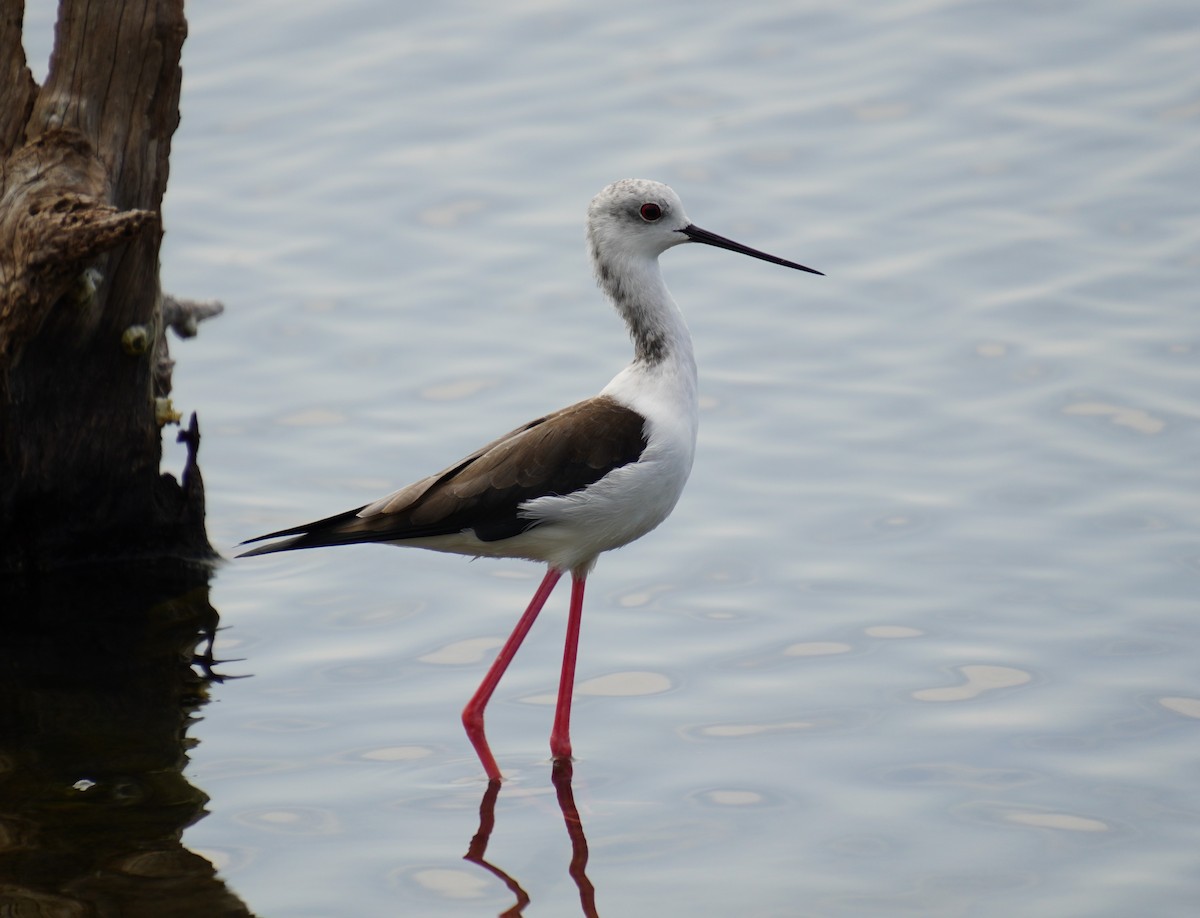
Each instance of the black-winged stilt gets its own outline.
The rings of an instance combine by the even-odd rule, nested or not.
[[[626,179],[609,185],[593,199],[588,209],[587,239],[596,280],[627,324],[635,348],[634,359],[598,395],[532,421],[495,440],[447,468],[365,506],[318,521],[247,540],[285,539],[244,553],[242,557],[287,550],[379,541],[475,556],[524,558],[549,565],[533,598],[463,712],[463,724],[490,781],[502,778],[484,734],[484,708],[562,573],[571,572],[572,584],[567,633],[550,745],[555,760],[570,760],[569,720],[585,583],[599,555],[639,538],[659,525],[673,510],[691,470],[698,424],[697,375],[692,343],[684,318],[663,282],[657,257],[673,246],[689,242],[707,244],[810,273],[822,272],[761,252],[694,226],[685,214],[680,199],[670,187],[653,181]]]

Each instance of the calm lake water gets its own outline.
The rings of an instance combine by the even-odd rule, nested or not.
[[[181,124],[172,153],[162,283],[176,295],[223,300],[228,312],[175,350],[176,407],[200,414],[211,539],[230,558],[240,539],[356,506],[442,466],[517,423],[596,391],[629,359],[629,341],[589,278],[581,230],[589,197],[616,177],[650,177],[672,184],[699,225],[828,272],[815,278],[698,246],[667,253],[663,271],[695,334],[703,398],[697,467],[674,517],[642,542],[602,559],[589,585],[574,724],[574,799],[590,853],[585,872],[602,916],[1188,916],[1200,901],[1200,491],[1200,219],[1200,19],[1194,2],[885,2],[339,3],[208,0],[190,5]],[[226,673],[253,676],[214,687],[185,774],[212,799],[183,843],[210,860],[238,897],[260,916],[496,916],[528,895],[527,915],[579,915],[584,908],[546,748],[567,597],[561,586],[489,708],[489,737],[505,776],[484,864],[462,860],[478,828],[485,783],[457,716],[541,577],[537,566],[360,546],[225,564],[212,584]],[[30,1],[28,48],[43,72],[51,12]]]

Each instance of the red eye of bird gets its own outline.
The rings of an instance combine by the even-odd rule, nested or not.
[[[662,211],[659,205],[654,203],[644,203],[640,208],[640,216],[647,222],[654,222],[661,218]]]

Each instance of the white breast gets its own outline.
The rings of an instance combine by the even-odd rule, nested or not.
[[[676,505],[689,476],[693,462],[698,423],[696,370],[689,348],[688,352],[649,367],[637,362],[624,370],[601,392],[646,417],[647,446],[638,461],[615,469],[588,487],[569,495],[539,498],[525,503],[521,508],[540,524],[517,538],[537,551],[538,557],[565,569],[590,568],[598,554],[624,545],[643,536],[664,521]]]

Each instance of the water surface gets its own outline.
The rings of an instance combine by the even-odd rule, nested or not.
[[[1022,4],[979,2],[484,4],[207,2],[190,6],[182,111],[165,211],[164,286],[174,294],[224,300],[228,313],[176,350],[176,406],[200,412],[211,538],[229,555],[240,539],[355,506],[449,462],[501,431],[598,389],[628,360],[629,342],[588,278],[581,226],[587,199],[616,177],[652,177],[674,185],[697,224],[828,272],[818,279],[698,246],[668,252],[663,270],[695,333],[704,400],[697,468],[674,517],[643,541],[603,559],[589,585],[574,730],[574,797],[590,851],[586,870],[600,915],[1186,915],[1197,901],[1200,578],[1196,177],[1200,138],[1200,23],[1188,2]],[[501,875],[462,858],[477,830],[485,784],[456,716],[541,576],[536,566],[364,547],[258,559],[222,567],[212,590],[229,670],[254,676],[219,686],[194,734],[188,778],[210,795],[209,815],[184,834],[251,908],[262,915],[498,915],[517,900]],[[583,911],[546,746],[566,602],[565,589],[551,603],[489,709],[489,738],[506,776],[485,858],[526,892],[531,916]]]

